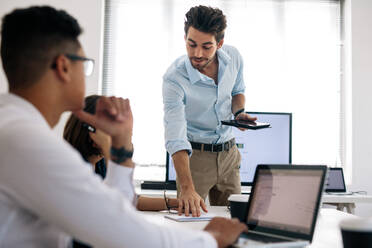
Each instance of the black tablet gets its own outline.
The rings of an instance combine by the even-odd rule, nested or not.
[[[240,128],[252,129],[254,130],[266,128],[270,128],[271,127],[269,123],[259,122],[255,121],[239,120],[225,120],[220,122],[222,123],[220,124],[232,126]]]

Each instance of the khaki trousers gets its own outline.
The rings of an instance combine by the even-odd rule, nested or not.
[[[209,201],[211,206],[225,206],[229,204],[227,200],[230,194],[237,194],[241,193],[240,174],[240,168],[241,156],[235,144],[230,150],[221,152],[213,152],[197,150],[194,149],[190,161],[190,167],[192,179],[197,193],[205,200],[208,194],[209,196]],[[179,187],[177,182],[177,192],[179,195]]]

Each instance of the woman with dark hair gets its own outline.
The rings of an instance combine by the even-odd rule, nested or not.
[[[92,126],[82,122],[75,116],[72,113],[65,126],[64,133],[63,135],[65,140],[69,142],[72,146],[80,152],[83,158],[93,166],[96,174],[100,175],[104,179],[106,175],[107,164],[110,154],[109,150],[111,146],[111,140],[110,136]],[[163,197],[165,198],[154,198],[139,196],[137,199],[136,206],[138,210],[146,211],[163,210],[179,207],[177,199]],[[93,114],[95,113],[96,103],[100,96],[96,95],[93,95],[86,97],[84,111]]]
[[[96,129],[89,125],[80,121],[78,118],[71,114],[65,126],[64,133],[63,135],[65,140],[69,142],[75,149],[79,151],[84,159],[85,160],[93,165],[96,173],[104,179],[106,175],[106,162],[105,157],[109,159],[109,150],[108,150],[111,145],[111,141],[110,136],[107,135],[100,130]],[[97,100],[99,99],[99,95],[92,95],[85,98],[85,106],[84,111],[94,115]]]

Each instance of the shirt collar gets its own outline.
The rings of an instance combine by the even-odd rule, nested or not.
[[[202,74],[196,69],[192,66],[190,59],[187,55],[186,58],[186,67],[187,73],[189,77],[191,84],[193,84],[201,80],[202,80],[202,78],[203,74]]]
[[[30,116],[34,119],[39,120],[37,121],[44,124],[50,129],[51,129],[49,125],[42,114],[40,112],[32,103],[21,97],[15,94],[11,93],[7,93],[3,94],[0,94],[0,107],[3,105],[12,105],[24,110],[25,115],[29,115]]]
[[[217,54],[219,61],[220,65],[222,63],[225,67],[231,62],[231,58],[222,48],[217,50]]]
[[[194,84],[199,81],[208,81],[209,79],[208,77],[201,73],[196,69],[192,66],[191,62],[188,56],[186,56],[186,61],[185,63],[188,76],[191,84]],[[224,71],[224,69],[231,61],[231,57],[222,49],[218,49],[217,51],[217,55],[219,62],[219,68],[223,68]]]

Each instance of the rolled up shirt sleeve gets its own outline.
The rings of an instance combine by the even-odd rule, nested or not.
[[[166,150],[172,155],[176,152],[182,150],[187,150],[190,156],[192,152],[191,144],[187,139],[187,124],[185,114],[185,94],[181,87],[175,82],[170,80],[165,77],[163,84],[163,93],[164,115],[165,141]]]
[[[237,55],[235,59],[237,60],[236,64],[238,68],[238,72],[234,86],[233,85],[232,96],[234,96],[240,94],[244,94],[245,90],[245,85],[244,81],[243,72],[244,64],[243,59],[237,49],[235,49]]]

